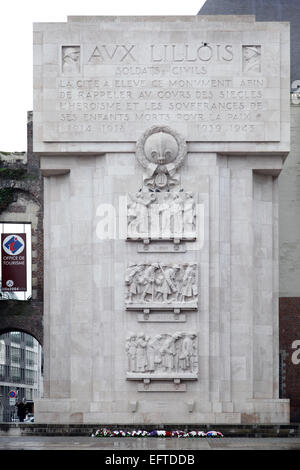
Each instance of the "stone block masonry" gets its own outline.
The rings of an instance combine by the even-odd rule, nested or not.
[[[279,398],[278,253],[278,176],[289,150],[289,29],[286,23],[256,23],[252,17],[70,17],[67,23],[34,24],[34,151],[39,155],[44,178],[45,292],[44,318],[45,396],[35,405],[36,423],[103,423],[114,424],[285,423],[289,423],[289,401]],[[159,237],[152,236],[153,226],[161,228]]]

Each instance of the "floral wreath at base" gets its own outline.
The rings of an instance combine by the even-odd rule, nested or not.
[[[171,431],[165,430],[155,430],[151,431],[141,430],[134,430],[130,431],[122,430],[112,430],[105,428],[99,429],[94,433],[92,433],[91,437],[164,437],[187,438],[220,438],[224,437],[222,433],[218,431],[209,431],[206,433],[202,431],[190,431],[188,432],[180,430]]]

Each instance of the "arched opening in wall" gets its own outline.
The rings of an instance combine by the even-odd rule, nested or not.
[[[0,331],[0,422],[34,422],[34,402],[42,396],[43,390],[43,354],[41,345],[32,335],[24,331]]]

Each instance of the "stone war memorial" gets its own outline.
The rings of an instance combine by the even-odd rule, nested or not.
[[[289,23],[256,21],[253,16],[140,17],[71,17],[64,23],[34,23],[34,102],[33,125],[34,151],[39,157],[45,185],[45,218],[44,398],[35,403],[36,423],[126,424],[289,423],[289,400],[279,398],[278,281],[278,177],[289,151]]]

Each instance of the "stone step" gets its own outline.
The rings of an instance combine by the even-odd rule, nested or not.
[[[186,431],[199,430],[206,432],[213,430],[221,432],[226,437],[300,437],[300,423],[271,425],[258,424],[244,425],[233,425],[227,424],[221,425],[209,424],[194,426],[191,425],[187,426],[181,424],[177,425],[142,425],[126,425],[84,424],[58,424],[18,423],[0,423],[0,436],[23,436],[27,435],[46,436],[89,436],[98,429],[105,428],[113,430],[121,429],[130,430],[136,430],[141,429],[149,431],[157,429],[164,430],[182,430]]]

